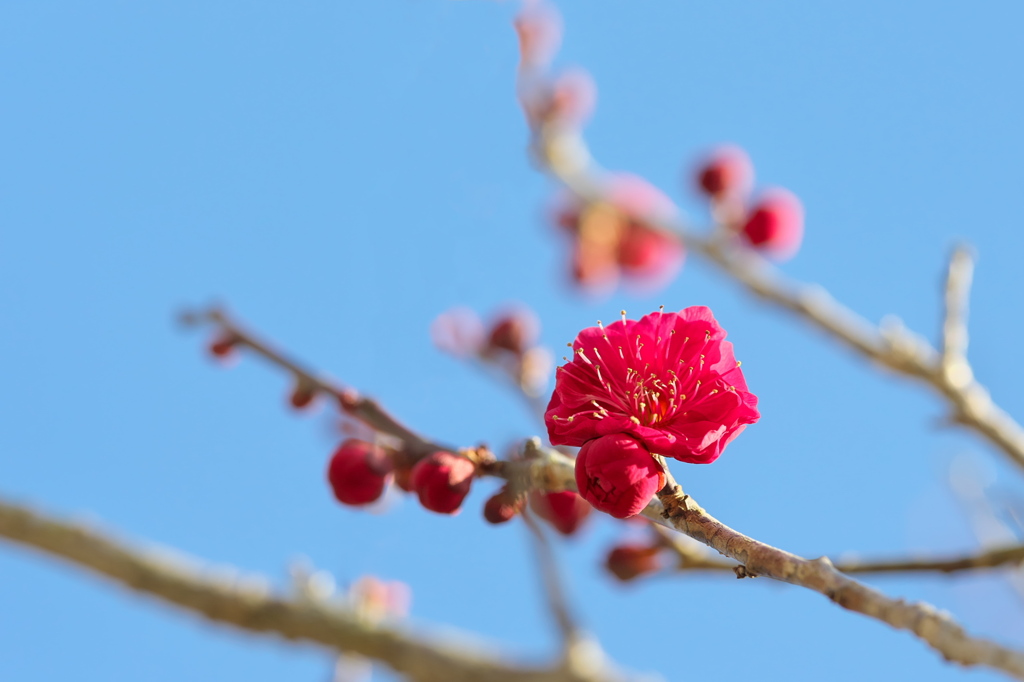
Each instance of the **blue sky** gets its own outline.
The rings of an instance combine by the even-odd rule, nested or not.
[[[455,519],[429,514],[407,500],[380,514],[340,509],[331,499],[322,472],[337,438],[328,415],[296,416],[285,408],[286,378],[250,359],[225,372],[202,354],[205,337],[174,325],[178,310],[218,300],[302,358],[380,400],[413,427],[447,442],[501,444],[539,431],[513,395],[430,346],[429,322],[453,304],[488,310],[519,300],[541,314],[544,342],[556,349],[597,319],[708,304],[729,333],[764,415],[712,466],[676,466],[676,476],[708,510],[743,533],[807,556],[968,550],[976,541],[947,484],[950,461],[963,454],[990,469],[1003,496],[1019,498],[1021,476],[970,434],[937,427],[944,407],[926,391],[874,369],[784,313],[767,309],[695,257],[671,286],[651,297],[583,298],[566,285],[565,251],[541,218],[553,189],[525,156],[527,132],[514,98],[514,3],[449,0],[389,0],[375,3],[9,2],[0,7],[0,359],[0,493],[65,514],[97,518],[126,534],[284,579],[288,561],[303,554],[345,582],[369,572],[412,585],[414,620],[475,631],[527,656],[551,653],[554,641],[521,524],[487,528],[478,513],[492,486],[483,481]],[[785,272],[818,283],[873,321],[893,312],[931,338],[939,326],[939,281],[951,244],[966,239],[979,255],[972,309],[971,357],[979,377],[1011,414],[1024,414],[1015,356],[1024,327],[1015,307],[1024,234],[1018,227],[1024,47],[1017,36],[1024,8],[1013,2],[955,3],[638,2],[566,1],[562,64],[589,68],[600,92],[587,138],[603,166],[642,175],[672,195],[697,224],[707,216],[683,177],[699,154],[719,142],[737,142],[752,155],[760,185],[783,185],[802,197],[807,213],[806,244]],[[623,589],[606,579],[598,564],[622,527],[603,519],[560,548],[574,604],[619,663],[677,679],[721,678],[747,661],[765,678],[996,680],[992,674],[950,667],[911,636],[841,610],[814,593],[761,580],[667,576]],[[14,680],[325,680],[327,656],[205,624],[6,545],[0,549],[0,668]],[[970,630],[1024,648],[1024,603],[997,576],[872,579],[881,590],[950,609]]]

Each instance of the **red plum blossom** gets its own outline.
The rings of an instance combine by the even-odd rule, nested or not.
[[[727,444],[747,426],[758,420],[757,397],[749,391],[726,334],[707,307],[694,306],[675,313],[654,312],[636,321],[623,319],[612,324],[583,329],[573,343],[573,357],[556,372],[556,386],[544,417],[552,445],[584,446],[589,440],[607,435],[628,434],[641,441],[650,452],[690,463],[710,463],[719,457]]]

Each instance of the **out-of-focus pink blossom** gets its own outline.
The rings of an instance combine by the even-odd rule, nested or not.
[[[521,76],[519,84],[519,99],[530,126],[537,129],[547,126],[555,126],[563,128],[579,128],[591,117],[596,104],[597,88],[589,72],[579,68],[568,70],[551,79],[545,76]]]
[[[523,8],[514,21],[514,25],[519,41],[521,60],[525,68],[543,68],[549,64],[560,47],[563,27],[562,18],[558,11],[548,3],[539,0],[525,3]]]
[[[649,224],[648,221],[667,221],[677,213],[672,201],[651,184],[639,177],[627,174],[611,176],[606,184],[603,201],[584,203],[572,197],[563,198],[553,212],[554,221],[573,237],[572,260],[572,276],[577,283],[591,290],[603,290],[614,286],[620,275],[646,288],[667,284],[677,273],[682,264],[685,252],[679,240]]]
[[[465,357],[477,354],[483,346],[485,335],[484,325],[475,312],[467,308],[458,307],[449,310],[436,317],[430,328],[431,337],[435,345],[442,350],[457,357]]]

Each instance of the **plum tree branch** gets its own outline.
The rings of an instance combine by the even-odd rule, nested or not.
[[[948,660],[967,666],[978,665],[1002,671],[1018,679],[1024,679],[1024,653],[969,634],[947,614],[923,602],[912,603],[889,597],[856,581],[840,572],[827,557],[807,560],[739,533],[711,516],[691,498],[676,487],[666,486],[644,512],[647,517],[663,523],[703,543],[742,565],[735,569],[739,577],[764,576],[817,591],[842,607],[884,622],[898,629],[912,632]]]
[[[838,560],[832,563],[838,571],[848,574],[922,573],[943,573],[948,574],[981,569],[1014,568],[1024,563],[1024,545],[1016,544],[993,548],[974,553],[967,553],[946,557],[910,557],[881,560],[863,560],[855,559]],[[664,544],[676,554],[679,560],[672,570],[679,572],[702,571],[735,572],[740,565],[734,562],[711,557],[704,550],[684,544],[679,538],[663,527],[655,526],[662,538]]]
[[[674,487],[651,502],[644,514],[655,522],[687,535],[738,562],[740,566],[728,566],[740,577],[763,576],[801,586],[823,594],[841,606],[914,633],[947,659],[966,665],[981,665],[998,669],[1024,680],[1024,654],[983,639],[970,636],[949,616],[924,603],[909,603],[889,597],[857,582],[842,573],[825,557],[810,561],[747,537],[723,524],[703,510],[693,499]],[[524,459],[516,461],[483,461],[478,464],[478,473],[507,479],[520,490],[576,490],[573,459],[553,449],[543,447],[539,439],[531,438],[524,445]],[[281,355],[272,351],[264,355],[292,372],[292,365],[276,361]],[[393,429],[387,432],[397,436],[400,431]],[[430,442],[416,435],[421,443]],[[228,330],[240,330],[235,324]],[[976,567],[988,565],[980,562]]]
[[[230,339],[233,345],[248,348],[271,364],[287,371],[293,376],[297,386],[303,386],[314,392],[333,397],[342,411],[379,433],[391,436],[402,442],[407,453],[415,457],[439,450],[454,451],[452,447],[430,441],[411,430],[392,416],[372,399],[361,395],[354,389],[342,386],[326,376],[313,372],[249,330],[231,316],[222,308],[214,306],[204,310],[183,312],[180,316],[182,323],[188,326],[213,325],[224,339]]]
[[[299,594],[291,597],[272,593],[266,577],[240,577],[226,580],[222,569],[214,571],[166,551],[141,550],[92,528],[48,516],[0,499],[0,537],[57,557],[135,591],[145,593],[219,623],[254,632],[277,635],[291,641],[308,643],[333,651],[359,655],[380,662],[411,679],[424,682],[473,682],[484,680],[499,682],[610,682],[623,679],[604,665],[582,665],[565,661],[549,667],[515,665],[500,656],[479,652],[479,645],[428,638],[392,624],[373,622],[361,617],[340,603]]]
[[[876,326],[834,299],[821,286],[803,284],[787,279],[764,259],[749,249],[740,248],[724,237],[725,230],[713,230],[710,237],[701,236],[680,221],[657,216],[638,216],[652,227],[680,238],[689,250],[704,257],[749,291],[762,299],[792,312],[852,350],[897,373],[925,384],[945,399],[951,409],[951,420],[975,431],[1000,449],[1019,467],[1024,468],[1024,428],[992,401],[989,392],[975,378],[966,357],[966,298],[971,276],[971,258],[965,249],[955,249],[950,265],[945,297],[946,317],[941,351],[920,336],[907,330],[899,323]],[[583,140],[576,131],[551,126],[535,131],[536,154],[553,177],[584,201],[598,201],[604,198],[607,174],[594,162]]]
[[[969,666],[976,665],[997,669],[1019,679],[1024,679],[1024,653],[966,633],[948,614],[922,602],[912,603],[889,597],[856,581],[840,572],[827,557],[808,560],[744,535],[715,519],[677,486],[670,483],[644,510],[643,515],[659,524],[695,539],[740,564],[732,568],[739,577],[763,576],[819,592],[842,607],[913,633],[948,660]],[[554,450],[535,444],[538,453],[532,460],[506,463],[504,475],[526,475],[532,485],[555,483],[555,489],[575,489],[571,460]]]

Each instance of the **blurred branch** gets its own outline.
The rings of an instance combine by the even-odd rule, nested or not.
[[[849,348],[885,367],[927,385],[944,398],[951,407],[951,420],[974,430],[999,448],[1019,467],[1024,468],[1024,429],[992,401],[988,392],[974,377],[969,364],[963,354],[966,350],[966,296],[970,281],[971,259],[964,249],[956,250],[951,261],[946,293],[946,320],[942,353],[922,337],[908,331],[894,318],[892,324],[876,326],[835,300],[820,286],[803,284],[787,279],[759,255],[748,249],[738,248],[722,237],[723,230],[713,231],[710,238],[698,235],[681,222],[654,216],[638,216],[652,227],[674,235],[683,241],[688,249],[703,256],[752,293],[765,300],[792,312]],[[606,173],[595,164],[582,138],[575,132],[562,129],[542,130],[536,132],[537,155],[551,174],[585,202],[603,199]]]
[[[389,435],[403,442],[406,451],[413,455],[423,455],[439,450],[449,450],[453,448],[428,441],[406,427],[384,410],[378,403],[350,388],[344,388],[327,377],[314,373],[235,321],[223,308],[211,307],[201,311],[187,311],[180,316],[181,321],[188,326],[209,325],[215,327],[221,337],[230,341],[232,345],[248,348],[274,365],[292,374],[297,385],[335,398],[340,408],[347,414],[380,433]]]
[[[271,593],[267,578],[246,576],[219,568],[205,568],[166,551],[141,551],[92,528],[52,518],[0,499],[0,536],[65,560],[136,591],[151,595],[219,623],[254,632],[274,634],[289,640],[314,644],[337,652],[352,653],[383,663],[402,675],[423,682],[561,682],[608,681],[622,679],[603,667],[561,664],[551,667],[518,666],[498,656],[481,653],[478,644],[425,638],[407,630],[362,618],[339,602],[302,592],[292,597]]]
[[[350,613],[328,602],[285,598],[269,594],[265,581],[228,580],[160,554],[139,551],[91,529],[50,518],[0,500],[0,536],[60,557],[143,593],[151,594],[217,621],[254,631],[268,632],[377,660],[418,680],[527,680],[531,681],[605,679],[614,677],[585,650],[583,656],[567,657],[558,668],[520,668],[446,644],[433,643],[397,629],[361,622]],[[643,513],[654,522],[681,532],[741,564],[733,569],[739,577],[763,576],[818,591],[842,607],[914,633],[949,661],[998,669],[1024,680],[1024,653],[969,635],[950,616],[925,603],[911,603],[889,597],[842,574],[826,557],[810,561],[748,537],[719,522],[676,486],[667,486]],[[575,489],[572,460],[549,448],[538,448],[538,456],[531,460],[493,463],[486,473],[524,482],[534,488],[552,490]]]
[[[974,264],[969,251],[965,247],[957,246],[951,255],[947,273],[944,302],[945,310],[941,338],[941,363],[950,383],[963,383],[972,379],[970,366],[967,362],[968,333],[967,318],[969,296]]]
[[[549,540],[529,509],[524,508],[521,515],[533,539],[537,561],[549,606],[561,634],[565,648],[569,649],[581,635],[575,621],[570,614],[564,590],[560,580],[557,562]]]

